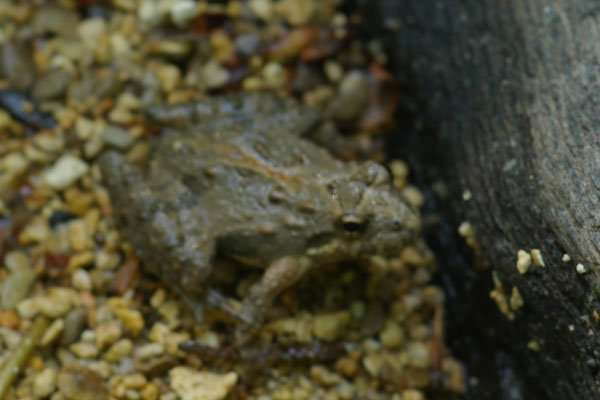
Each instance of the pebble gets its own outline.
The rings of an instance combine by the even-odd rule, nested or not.
[[[37,315],[39,311],[39,298],[26,298],[17,304],[16,310],[20,317],[24,319],[31,319]]]
[[[24,246],[36,243],[42,243],[46,241],[50,234],[50,230],[47,218],[42,216],[38,216],[33,218],[28,225],[26,225],[19,235],[19,243]]]
[[[320,365],[315,365],[310,368],[310,374],[317,384],[328,387],[331,386],[336,385],[340,383],[342,379],[339,375],[331,371],[324,366]]]
[[[3,282],[1,296],[1,303],[2,309],[9,310],[17,306],[28,294],[36,278],[35,271],[29,266],[29,262],[22,264],[20,268],[16,269],[8,275],[7,279]]]
[[[95,260],[95,264],[96,268],[103,270],[114,270],[120,264],[121,260],[121,256],[116,252],[108,252],[104,250],[101,250],[96,253]]]
[[[99,325],[96,329],[96,335],[95,342],[97,347],[101,349],[108,346],[112,344],[122,337],[122,330],[120,325],[116,322],[107,322]]]
[[[114,147],[121,150],[127,150],[133,145],[134,139],[128,131],[118,126],[113,125],[109,125],[101,132],[101,138],[105,145]]]
[[[0,337],[7,349],[13,349],[17,347],[21,341],[22,335],[18,331],[10,329],[4,327],[0,327]]]
[[[352,71],[345,75],[339,86],[337,95],[330,105],[329,109],[333,118],[343,121],[349,121],[355,119],[363,112],[367,105],[368,97],[368,84],[364,73],[357,71]]]
[[[48,294],[40,299],[39,304],[39,310],[41,314],[49,318],[58,318],[68,313],[74,305],[74,301],[77,301],[78,297],[77,293],[72,289],[54,287],[50,289]]]
[[[431,358],[428,347],[424,343],[416,342],[412,342],[407,345],[406,352],[407,360],[408,364],[414,367],[419,368],[427,368],[431,362]]]
[[[73,287],[79,290],[86,291],[92,291],[92,280],[90,274],[86,270],[82,269],[77,269],[72,276],[72,283]]]
[[[183,400],[195,400],[199,399],[208,400],[221,400],[225,398],[232,387],[237,383],[238,377],[235,372],[229,372],[224,374],[220,374],[204,371],[199,371],[186,367],[175,367],[168,372],[171,379],[170,385],[174,392]]]
[[[222,65],[219,61],[215,60],[211,60],[205,64],[202,70],[202,74],[204,83],[207,89],[211,90],[220,88],[229,82],[229,71],[225,68]]]
[[[425,396],[421,391],[414,389],[407,389],[402,392],[402,400],[425,400]]]
[[[77,341],[80,337],[87,325],[87,313],[86,309],[81,307],[77,307],[69,311],[65,317],[65,327],[61,337],[61,344],[67,346]]]
[[[107,390],[105,386],[105,379],[97,373],[87,368],[76,364],[65,366],[59,373],[57,379],[57,385],[62,395],[69,400],[105,400],[109,398]]]
[[[156,70],[157,77],[159,81],[164,92],[168,93],[174,91],[181,83],[182,77],[180,69],[176,66],[171,64],[163,64]]]
[[[532,249],[530,252],[531,257],[534,264],[539,267],[545,267],[545,265],[541,250],[537,249]]]
[[[160,343],[148,343],[150,344],[143,345],[137,348],[135,354],[135,358],[139,361],[144,361],[160,355],[164,354],[165,350],[164,346]]]
[[[40,345],[45,346],[50,344],[54,342],[60,335],[64,331],[65,321],[60,318],[54,320],[49,326],[44,333],[40,340]]]
[[[20,326],[21,320],[16,312],[11,310],[0,310],[0,326],[2,326],[11,329],[16,329]]]
[[[81,342],[77,342],[69,346],[69,349],[77,356],[81,358],[94,358],[98,356],[99,352],[98,348],[94,344],[90,343]]]
[[[248,3],[249,8],[254,15],[260,19],[267,22],[272,19],[273,13],[273,5],[271,0],[250,0]]]
[[[32,90],[31,95],[33,99],[39,102],[49,100],[56,99],[64,95],[70,82],[71,82],[72,78],[71,74],[62,68],[54,68],[49,70],[35,81]]]
[[[122,308],[113,309],[114,315],[122,321],[124,326],[130,331],[133,336],[137,336],[144,328],[144,321],[142,315],[138,310],[134,310]]]
[[[531,264],[531,255],[527,252],[523,250],[518,250],[517,255],[517,260],[516,267],[517,269],[520,274],[526,274]]]
[[[65,144],[65,140],[64,136],[60,135],[47,134],[45,131],[44,133],[36,134],[33,138],[33,142],[39,149],[49,153],[57,154],[61,152],[64,148]]]
[[[172,5],[169,11],[171,19],[176,26],[182,27],[186,26],[189,22],[197,16],[200,10],[199,9],[196,2],[191,0],[184,0],[178,1]]]
[[[404,338],[404,332],[399,324],[392,320],[387,320],[382,331],[380,332],[379,336],[381,341],[386,348],[394,348],[399,346],[403,342]]]
[[[275,61],[271,61],[266,64],[263,68],[262,73],[265,82],[271,89],[277,89],[283,87],[285,84],[287,79],[286,75],[285,70],[281,64]]]
[[[46,368],[37,374],[34,380],[32,385],[33,393],[36,397],[40,398],[44,398],[49,396],[56,390],[56,386],[57,372],[52,368]]]
[[[69,154],[65,154],[58,159],[53,166],[46,170],[43,176],[44,182],[51,188],[55,190],[63,190],[70,186],[87,173],[89,168],[88,164],[76,156]]]
[[[279,4],[279,11],[284,15],[287,22],[293,26],[302,26],[310,23],[315,12],[314,0],[282,0]]]
[[[122,380],[122,383],[126,388],[131,389],[140,389],[146,385],[147,381],[146,377],[143,375],[139,373],[134,373],[136,374],[132,374],[124,376]]]
[[[349,311],[342,311],[334,313],[318,315],[314,317],[313,334],[319,339],[326,341],[333,341],[341,337],[346,333],[348,325],[351,319],[351,315]]]
[[[237,53],[245,57],[251,57],[257,54],[261,47],[261,43],[260,39],[257,35],[252,33],[248,33],[236,37],[234,42],[234,46]]]
[[[152,383],[149,383],[142,388],[139,393],[141,398],[144,400],[156,400],[158,397],[160,392],[159,388],[156,384]]]
[[[339,62],[335,60],[329,60],[325,62],[323,69],[326,75],[329,80],[334,83],[338,83],[343,78],[344,74],[343,66]]]
[[[110,346],[104,355],[104,359],[107,361],[116,363],[120,361],[124,358],[130,356],[133,350],[133,342],[129,339],[125,338],[119,340]]]

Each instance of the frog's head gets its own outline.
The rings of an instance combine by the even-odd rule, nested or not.
[[[374,162],[369,162],[352,167],[343,177],[334,178],[328,185],[328,189],[335,201],[339,204],[338,213],[335,217],[336,237],[341,248],[341,252],[353,256],[363,257],[376,254],[386,256],[399,254],[400,250],[416,237],[420,229],[421,224],[419,214],[403,197],[397,188],[392,185],[390,175],[386,168]]]

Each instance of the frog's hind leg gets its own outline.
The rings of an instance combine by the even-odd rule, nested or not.
[[[206,289],[212,270],[212,259],[214,252],[214,240],[209,231],[208,219],[203,210],[197,206],[196,196],[178,180],[172,178],[168,171],[151,168],[148,174],[129,162],[119,153],[110,152],[103,155],[100,160],[100,166],[113,202],[116,220],[122,226],[144,262],[145,266],[179,294],[201,320]]]
[[[250,334],[253,330],[261,325],[274,298],[284,290],[297,282],[310,269],[312,264],[308,258],[304,257],[295,258],[293,257],[284,257],[272,263],[267,269],[260,280],[251,287],[248,295],[244,298],[242,312],[245,321],[250,321],[250,323],[242,324],[238,329],[236,333],[236,340],[239,344],[243,344],[251,338]]]

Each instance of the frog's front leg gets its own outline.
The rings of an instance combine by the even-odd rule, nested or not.
[[[261,325],[271,304],[277,295],[300,280],[312,266],[312,261],[306,257],[293,257],[289,256],[276,260],[267,268],[262,277],[258,282],[251,286],[250,290],[243,301],[243,306],[241,311],[244,321],[236,333],[238,344],[242,344],[250,338],[249,334],[251,330]]]

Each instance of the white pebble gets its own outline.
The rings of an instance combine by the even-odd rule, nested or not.
[[[198,15],[198,9],[195,2],[190,0],[183,0],[175,3],[170,9],[170,13],[171,19],[176,26],[182,27],[186,26],[192,19]]]
[[[53,189],[58,190],[62,190],[70,186],[81,177],[86,174],[89,168],[88,164],[74,155],[66,154],[59,158],[54,165],[45,171],[43,178],[44,182]]]
[[[580,263],[579,262],[576,266],[576,270],[578,274],[585,274],[587,271],[584,265]]]

